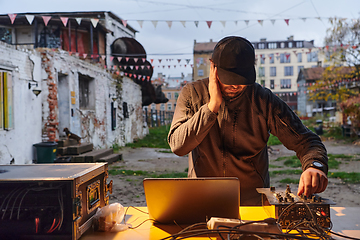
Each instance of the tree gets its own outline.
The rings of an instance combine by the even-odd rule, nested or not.
[[[310,100],[320,100],[327,101],[332,100],[338,103],[337,105],[349,116],[351,115],[354,120],[359,118],[360,111],[355,111],[356,107],[349,107],[352,106],[359,106],[360,102],[360,98],[353,97],[359,95],[359,89],[353,88],[355,85],[359,86],[360,80],[360,19],[353,19],[349,20],[335,17],[330,19],[331,26],[327,31],[327,35],[325,38],[325,48],[323,48],[324,53],[328,61],[332,62],[332,66],[326,67],[322,75],[322,78],[317,81],[308,88]],[[347,102],[351,97],[351,101]]]

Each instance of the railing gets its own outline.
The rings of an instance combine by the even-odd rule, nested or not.
[[[156,127],[165,125],[169,125],[171,124],[174,112],[170,111],[166,111],[156,110],[151,109],[149,112],[148,109],[145,109],[145,120],[147,123],[149,127]]]

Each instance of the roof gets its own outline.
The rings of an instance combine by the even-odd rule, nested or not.
[[[206,42],[202,43],[195,43],[194,46],[194,53],[209,53],[213,52],[213,50],[215,46],[218,43],[216,42]]]
[[[301,69],[301,70],[306,81],[313,80],[318,80],[322,78],[322,75],[325,69],[326,68],[320,67],[317,67],[313,68],[309,68]]]

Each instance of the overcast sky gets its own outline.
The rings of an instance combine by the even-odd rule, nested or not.
[[[270,40],[285,40],[293,34],[295,40],[314,40],[317,47],[322,47],[326,31],[330,26],[328,18],[335,17],[347,18],[347,22],[360,17],[360,0],[230,0],[101,0],[30,0],[0,0],[0,14],[34,12],[62,12],[85,11],[110,11],[117,15],[138,31],[136,38],[144,47],[148,55],[148,60],[153,59],[154,74],[161,72],[168,76],[180,76],[181,72],[188,74],[192,71],[190,66],[185,67],[186,59],[192,59],[194,40],[198,42],[218,41],[225,36],[232,35],[242,36],[252,41],[259,41],[261,37]],[[171,21],[172,25],[170,29],[167,21]],[[207,21],[212,21],[209,29]],[[142,28],[138,22],[143,20]],[[158,21],[155,28],[153,21]],[[199,21],[197,28],[194,21]],[[261,25],[258,20],[263,20]],[[162,59],[161,64],[157,59]],[[288,24],[284,20],[288,18]],[[177,59],[181,59],[179,63]]]

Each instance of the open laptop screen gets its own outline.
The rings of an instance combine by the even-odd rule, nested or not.
[[[216,177],[212,178],[145,178],[143,182],[148,211],[151,218],[160,223],[190,224],[200,222],[205,222],[212,217],[235,218],[239,218],[240,192],[240,184],[238,179],[234,177]]]

